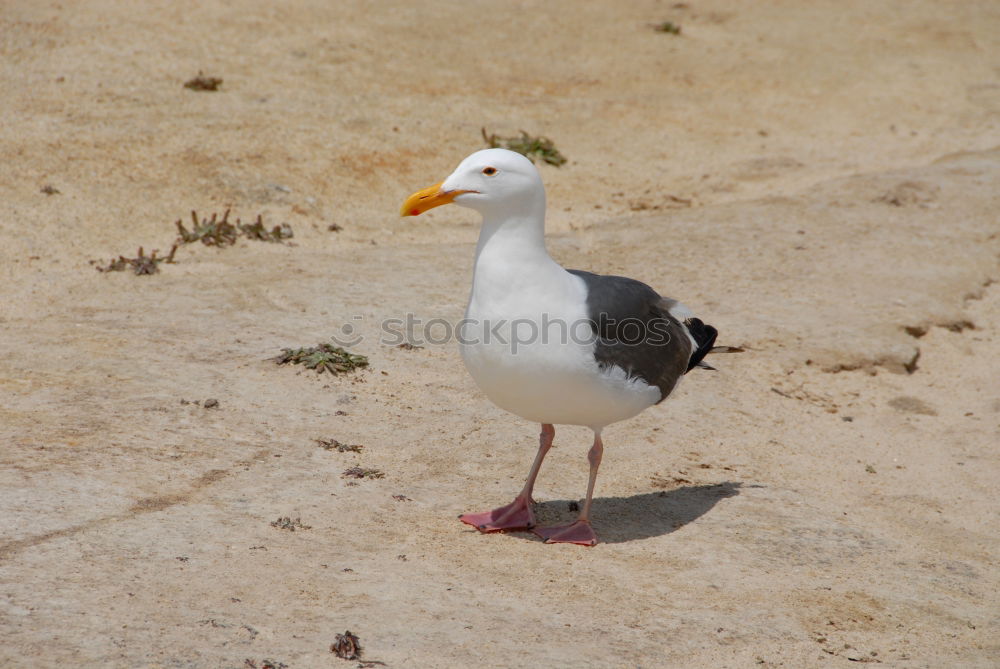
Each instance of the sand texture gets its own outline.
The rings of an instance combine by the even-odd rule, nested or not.
[[[222,2],[4,2],[0,20],[0,667],[359,667],[329,652],[338,633],[357,633],[367,659],[395,669],[449,667],[856,667],[995,669],[1000,663],[1000,6],[995,1],[665,2]],[[686,303],[744,353],[713,358],[720,371],[692,373],[667,402],[607,431],[594,511],[598,547],[548,546],[528,533],[483,536],[456,520],[457,514],[504,504],[519,490],[536,448],[537,426],[503,413],[476,391],[451,342],[404,350],[380,340],[385,318],[460,319],[467,295],[478,222],[474,212],[447,206],[405,221],[396,212],[407,194],[444,178],[466,154],[483,147],[481,128],[507,136],[522,130],[550,137],[570,161],[540,168],[549,192],[549,252],[566,266],[633,276]],[[154,276],[94,270],[119,255],[170,251],[178,220],[230,211],[232,220],[290,226],[295,236],[281,244],[242,238],[227,248],[185,243]],[[568,520],[586,485],[588,430],[561,426],[536,488],[540,521]],[[352,326],[371,367],[336,377],[270,361],[280,350],[324,341]],[[216,92],[183,87],[199,73],[224,80]],[[381,470],[383,478],[345,478],[354,466]],[[359,452],[321,447],[317,438],[364,446]],[[680,36],[653,30],[665,19],[682,26]]]

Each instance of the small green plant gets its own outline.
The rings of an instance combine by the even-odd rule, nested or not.
[[[524,155],[534,162],[540,160],[548,164],[558,167],[566,163],[567,159],[555,148],[554,144],[550,139],[540,136],[532,136],[522,130],[520,136],[506,137],[500,137],[494,133],[487,133],[484,126],[481,131],[484,140],[489,148],[504,148]]]
[[[681,35],[681,26],[671,21],[664,21],[653,26],[653,27],[656,32],[665,33],[675,35]]]
[[[282,349],[282,353],[272,359],[279,365],[291,363],[304,365],[308,369],[314,369],[319,373],[326,371],[334,375],[341,374],[361,368],[367,367],[369,363],[367,357],[363,355],[350,353],[344,349],[326,343],[322,343],[315,347],[293,349],[287,348]]]

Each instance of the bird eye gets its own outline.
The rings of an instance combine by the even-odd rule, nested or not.
[[[498,170],[490,165],[490,167],[483,168],[482,173],[487,176],[492,176],[496,174]]]

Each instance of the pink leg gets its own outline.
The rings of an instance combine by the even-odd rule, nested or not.
[[[577,520],[570,525],[553,527],[540,527],[533,530],[535,534],[545,539],[547,543],[571,543],[580,545],[593,546],[599,542],[590,524],[590,511],[597,473],[603,454],[603,444],[599,432],[595,432],[595,438],[594,443],[588,455],[590,471],[586,500]]]
[[[535,521],[531,506],[533,500],[531,496],[534,484],[545,456],[551,447],[555,432],[552,424],[543,424],[539,440],[539,448],[524,487],[512,503],[487,512],[462,514],[458,517],[461,521],[477,528],[482,532],[492,532],[504,530],[516,530],[533,528]]]

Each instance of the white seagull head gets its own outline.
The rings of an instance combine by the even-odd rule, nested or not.
[[[476,210],[485,216],[501,212],[507,215],[523,214],[528,215],[545,209],[544,188],[538,171],[529,159],[518,153],[504,149],[495,148],[475,152],[463,160],[451,175],[441,182],[413,194],[402,204],[401,216],[415,216],[437,206],[453,203]]]

